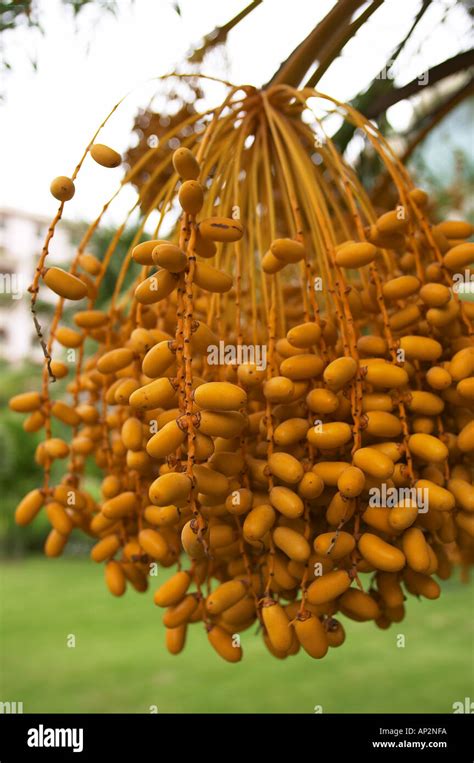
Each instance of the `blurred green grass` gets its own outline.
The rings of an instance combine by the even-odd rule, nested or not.
[[[191,626],[185,651],[177,657],[165,652],[160,610],[153,605],[151,590],[141,596],[130,589],[122,599],[114,599],[104,587],[103,568],[84,559],[70,558],[51,560],[33,557],[17,561],[5,561],[0,564],[1,647],[0,700],[24,702],[24,712],[147,713],[154,704],[160,713],[221,713],[246,712],[313,713],[315,705],[321,705],[324,713],[339,712],[347,713],[452,712],[452,703],[474,695],[472,650],[474,639],[472,618],[474,586],[451,581],[443,584],[443,594],[437,602],[409,600],[407,620],[383,632],[370,623],[354,623],[343,618],[348,640],[341,648],[331,650],[324,660],[316,662],[303,653],[282,662],[271,657],[253,628],[241,634],[245,657],[239,665],[226,664],[213,651],[200,624]],[[406,648],[397,648],[397,634],[405,634]],[[67,635],[75,634],[76,648],[67,648]]]

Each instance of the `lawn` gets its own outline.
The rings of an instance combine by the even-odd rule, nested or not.
[[[22,701],[26,712],[144,713],[155,705],[160,713],[225,712],[250,712],[313,713],[315,706],[322,706],[323,713],[452,712],[452,703],[473,696],[473,623],[474,584],[463,585],[456,581],[443,583],[443,594],[438,602],[410,600],[407,620],[383,632],[370,623],[356,624],[343,618],[348,637],[342,648],[332,649],[323,661],[314,661],[304,653],[280,662],[269,655],[254,628],[242,634],[244,660],[236,665],[225,663],[214,653],[200,624],[192,626],[185,652],[173,657],[164,650],[160,611],[153,605],[151,592],[140,595],[131,590],[121,599],[114,599],[104,587],[101,567],[82,559],[30,559],[0,563],[1,646],[0,701]],[[397,647],[397,634],[404,634],[406,647]],[[76,648],[67,647],[71,635],[75,637]]]

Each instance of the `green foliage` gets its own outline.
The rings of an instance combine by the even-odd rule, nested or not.
[[[35,461],[35,451],[38,444],[44,436],[43,432],[25,434],[23,423],[27,415],[13,412],[8,409],[8,399],[16,394],[33,389],[38,389],[41,382],[41,367],[31,363],[26,363],[19,367],[11,367],[2,361],[0,368],[2,383],[0,393],[0,405],[2,409],[0,424],[0,555],[17,555],[25,552],[42,548],[45,537],[51,527],[42,511],[28,527],[18,527],[14,521],[14,511],[19,502],[27,492],[41,486],[43,478],[43,470]],[[63,437],[67,435],[67,427],[60,422],[54,421],[54,436]],[[53,465],[52,478],[58,480],[62,471],[62,464]],[[58,383],[64,388],[66,383],[62,381]]]
[[[102,309],[107,306],[111,298],[120,269],[136,232],[136,228],[129,228],[124,231],[122,235],[108,267],[100,289],[96,305],[97,309]],[[94,237],[92,244],[92,249],[97,256],[102,259],[109,244],[116,231],[111,228],[105,228],[98,231]],[[130,285],[137,275],[137,266],[130,268],[125,279],[124,284],[125,288]]]
[[[26,23],[31,26],[39,26],[33,15],[33,0],[21,0],[16,2],[0,2],[0,33],[16,28],[21,23]]]
[[[2,380],[0,391],[0,405],[2,412],[0,425],[0,556],[14,556],[42,549],[47,534],[51,528],[43,509],[31,524],[25,527],[18,527],[14,521],[15,508],[26,493],[42,485],[43,479],[43,470],[35,461],[35,449],[44,437],[44,429],[36,433],[25,433],[23,423],[27,415],[13,412],[8,409],[9,398],[22,392],[40,388],[42,371],[40,366],[32,363],[26,363],[18,367],[10,366],[4,362],[0,362],[0,373]],[[100,495],[100,471],[92,458],[86,461],[84,488],[97,500]],[[52,419],[52,436],[69,440],[71,431],[69,427],[56,419]],[[51,485],[58,484],[65,470],[65,462],[57,461],[51,467]],[[56,392],[64,392],[67,400],[67,378],[55,382]],[[78,539],[73,542],[84,551],[89,545],[85,539]]]
[[[106,271],[95,305],[95,309],[107,309],[114,290],[115,284],[125,257],[137,231],[137,226],[131,226],[123,231]],[[116,232],[116,228],[103,226],[99,228],[94,234],[88,249],[102,261],[106,255],[107,249]],[[125,287],[130,286],[137,275],[139,265],[129,268],[124,283]],[[88,226],[78,227],[74,233],[73,242],[77,245]]]
[[[35,449],[41,437],[37,434],[27,436],[22,427],[22,416],[8,411],[1,416],[0,423],[0,490],[2,498],[0,502],[0,553],[18,554],[26,549],[38,548],[42,542],[46,527],[46,520],[39,519],[26,528],[21,528],[16,526],[13,519],[15,508],[19,501],[26,493],[40,485],[42,480],[42,471],[34,460]]]
[[[42,471],[34,460],[35,449],[40,439],[40,434],[26,434],[22,425],[25,416],[8,410],[7,406],[9,397],[32,388],[31,380],[41,374],[38,365],[27,363],[20,367],[11,368],[2,361],[0,368],[2,383],[0,390],[0,405],[3,409],[0,421],[0,493],[2,497],[0,503],[0,554],[17,554],[29,549],[40,548],[44,537],[47,523],[42,517],[26,528],[20,528],[13,522],[15,507],[26,493],[41,484]]]

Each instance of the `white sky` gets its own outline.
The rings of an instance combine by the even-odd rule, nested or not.
[[[247,0],[180,0],[181,18],[173,9],[172,0],[118,0],[118,17],[91,8],[81,12],[77,22],[58,0],[38,0],[44,36],[25,28],[8,34],[6,56],[13,68],[2,84],[5,100],[0,107],[1,140],[0,145],[0,206],[13,207],[53,217],[58,204],[49,193],[50,180],[58,174],[70,175],[92,134],[115,102],[129,90],[155,76],[171,71],[182,59],[191,46],[216,25],[224,23],[247,4]],[[261,6],[230,34],[226,65],[212,55],[202,70],[206,73],[221,75],[238,84],[262,84],[333,4],[333,0],[264,0]],[[318,89],[341,99],[350,99],[380,71],[393,47],[408,29],[419,6],[418,0],[387,0],[369,22],[370,28],[359,33],[321,82]],[[455,7],[449,26],[440,24],[441,8],[438,4],[429,9],[414,40],[397,70],[399,83],[408,82],[426,68],[469,46],[463,10]],[[105,170],[88,159],[78,178],[75,198],[66,206],[68,219],[91,219],[118,184],[121,170]],[[112,119],[99,140],[123,152],[130,143],[130,129],[139,105],[145,105],[155,88],[148,84],[140,87]],[[402,129],[412,110],[404,104],[392,113]],[[133,197],[131,191],[126,202],[118,204],[111,217],[120,220]],[[29,60],[34,56],[39,68],[35,73]],[[456,0],[445,0],[445,6],[453,6]]]

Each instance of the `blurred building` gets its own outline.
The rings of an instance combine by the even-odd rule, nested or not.
[[[30,308],[30,295],[27,290],[33,279],[36,266],[50,222],[49,218],[9,208],[0,208],[0,357],[15,363],[24,359],[41,360],[43,354],[35,331]],[[51,265],[71,262],[74,251],[74,245],[72,239],[74,227],[63,222],[56,229],[48,261]],[[57,298],[47,288],[40,292],[37,311],[41,322],[42,317],[46,320]]]

